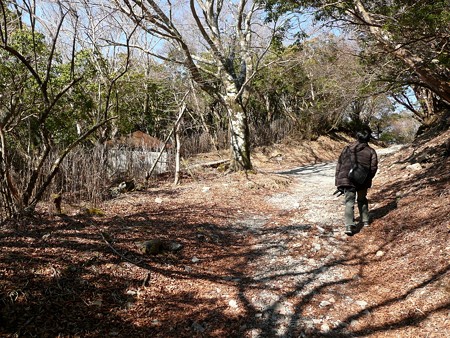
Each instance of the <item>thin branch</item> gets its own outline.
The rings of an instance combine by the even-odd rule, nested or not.
[[[64,159],[69,153],[73,149],[88,137],[99,128],[112,120],[118,117],[111,117],[97,124],[83,134],[76,140],[73,142],[62,151],[59,156],[54,162],[50,171],[41,186],[36,193],[32,201],[27,209],[33,210],[39,201],[41,200],[42,196],[58,171],[61,164]]]
[[[190,0],[190,6],[192,14],[197,25],[203,38],[205,39],[209,46],[212,50],[213,54],[220,60],[222,64],[225,64],[225,60],[223,54],[219,51],[218,47],[211,38],[206,31],[198,16],[198,15],[195,9],[194,0]]]
[[[138,266],[142,261],[143,260],[135,261],[131,260],[117,251],[111,243],[107,240],[105,235],[104,232],[100,232],[101,236],[103,240],[109,247],[113,252],[124,260],[128,262]]]
[[[174,124],[174,128],[172,128],[169,134],[166,138],[163,146],[153,164],[149,171],[146,174],[146,180],[148,181],[155,168],[171,137],[184,114],[186,110],[186,106],[185,103],[184,103],[190,92],[189,89],[185,94],[181,101],[181,103],[182,107],[177,119]]]

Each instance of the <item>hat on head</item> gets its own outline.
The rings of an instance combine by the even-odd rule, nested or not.
[[[366,126],[361,130],[357,132],[356,137],[357,138],[359,142],[365,143],[369,142],[372,136],[371,134],[372,132],[370,128],[371,127]]]

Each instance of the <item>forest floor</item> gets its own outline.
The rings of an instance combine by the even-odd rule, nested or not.
[[[256,150],[253,159],[255,172],[227,174],[216,168],[193,167],[183,176],[181,185],[174,187],[168,179],[156,181],[146,190],[129,192],[106,202],[96,209],[63,204],[64,215],[53,215],[44,208],[36,218],[5,224],[0,229],[0,337],[450,337],[450,185],[449,148],[450,130],[437,136],[423,137],[410,146],[378,149],[380,161],[379,171],[369,195],[372,223],[353,237],[343,235],[343,197],[333,196],[335,161],[347,139],[341,136],[304,143],[289,142]],[[180,251],[166,251],[153,255],[141,253],[139,242],[158,239],[166,243],[173,241],[183,245]],[[219,154],[203,154],[194,159],[198,163],[220,159]]]

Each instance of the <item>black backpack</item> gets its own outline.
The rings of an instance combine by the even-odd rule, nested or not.
[[[358,163],[356,153],[356,148],[355,146],[354,153],[354,161],[350,152],[350,148],[347,148],[348,154],[351,164],[351,168],[348,174],[348,177],[351,182],[356,186],[362,186],[366,181],[368,177],[370,172],[370,168],[366,167],[362,164]]]

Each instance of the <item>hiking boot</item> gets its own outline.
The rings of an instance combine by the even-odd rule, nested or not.
[[[347,225],[345,230],[345,234],[349,235],[347,236],[352,236],[354,235],[354,231],[355,227],[354,225]]]

